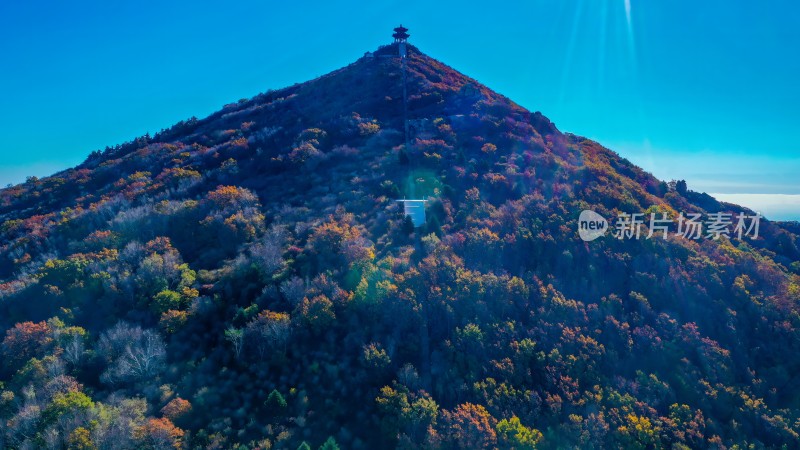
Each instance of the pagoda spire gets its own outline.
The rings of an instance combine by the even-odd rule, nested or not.
[[[392,35],[395,43],[405,43],[410,36],[408,33],[408,29],[402,26],[402,24],[394,29],[394,34]]]

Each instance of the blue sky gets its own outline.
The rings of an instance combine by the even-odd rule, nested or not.
[[[42,176],[81,162],[90,151],[153,132],[194,115],[202,117],[232,101],[313,78],[347,64],[390,39],[391,28],[401,22],[410,29],[411,40],[417,47],[530,109],[542,111],[562,129],[597,140],[663,179],[686,179],[690,189],[719,194],[765,212],[768,218],[800,219],[800,139],[795,137],[800,118],[800,4],[791,1],[581,0],[538,0],[496,3],[454,1],[312,2],[240,2],[233,4],[206,1],[72,2],[32,0],[0,3],[0,86],[4,86],[0,109],[0,184],[20,182],[28,175]]]

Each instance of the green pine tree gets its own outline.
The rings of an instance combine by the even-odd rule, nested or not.
[[[287,407],[287,403],[285,399],[281,393],[277,390],[273,390],[268,396],[267,400],[265,401],[265,405],[268,409],[269,413],[275,416],[282,415],[285,411]]]
[[[320,446],[319,450],[339,450],[340,448],[333,437],[331,436]]]
[[[273,389],[269,394],[267,401],[263,403],[268,407],[273,410],[277,410],[281,411],[285,409],[287,405],[286,400],[277,389]]]

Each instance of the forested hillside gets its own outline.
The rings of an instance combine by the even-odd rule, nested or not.
[[[742,209],[685,188],[674,189],[597,143],[558,130],[553,123],[409,46],[407,66],[408,114],[412,127],[410,145],[405,145],[401,63],[394,44],[318,79],[238,101],[203,119],[191,118],[159,133],[95,152],[79,167],[0,191],[0,448],[137,449],[193,448],[328,449],[738,448],[797,447],[800,430],[800,264],[798,226],[761,220],[758,237],[616,239],[609,235],[588,243],[578,238],[578,213],[589,208],[610,219],[621,213],[741,213]],[[396,199],[427,198],[427,224],[416,229]]]

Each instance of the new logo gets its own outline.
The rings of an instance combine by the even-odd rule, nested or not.
[[[591,210],[583,210],[580,214],[578,221],[578,231],[581,239],[585,241],[592,241],[602,236],[607,232],[609,227],[606,219],[597,213]]]

